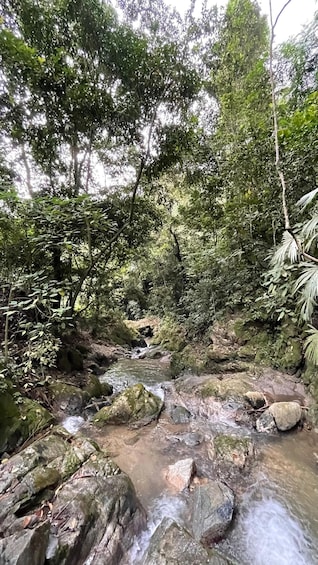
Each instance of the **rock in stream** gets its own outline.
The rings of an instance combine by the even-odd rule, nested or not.
[[[56,428],[0,465],[0,494],[1,498],[0,513],[0,562],[9,565],[43,565],[45,560],[46,565],[77,565],[84,562],[97,564],[110,565],[118,562],[126,550],[131,545],[133,536],[138,533],[145,523],[145,514],[136,496],[134,488],[128,476],[122,472],[114,462],[90,440],[80,437],[73,437],[62,428]]]

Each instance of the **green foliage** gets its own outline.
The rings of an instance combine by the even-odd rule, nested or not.
[[[177,352],[181,351],[186,345],[184,328],[179,324],[171,317],[165,317],[160,325],[159,330],[156,334],[154,340],[153,338],[153,343],[159,343],[165,347],[170,351]]]

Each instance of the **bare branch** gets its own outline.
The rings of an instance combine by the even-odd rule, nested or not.
[[[21,150],[22,160],[25,168],[26,174],[26,182],[29,194],[30,197],[33,198],[34,194],[32,186],[31,173],[30,165],[29,165],[24,142],[22,142],[21,145]]]
[[[272,107],[274,130],[275,154],[276,154],[275,165],[282,189],[282,204],[285,223],[285,228],[288,232],[291,229],[288,208],[286,198],[287,189],[284,174],[280,167],[280,150],[278,134],[278,129],[277,106],[275,90],[275,81],[273,65],[273,50],[275,33],[274,35],[275,27],[279,18],[291,0],[287,1],[279,13],[274,22],[273,21],[272,2],[269,0],[270,20],[271,27],[270,46],[270,78],[272,101]]]
[[[274,30],[277,24],[280,17],[286,8],[291,2],[293,0],[287,0],[286,2],[278,14],[276,18],[274,24],[272,21],[272,12],[270,12],[271,14],[271,26],[273,30]],[[271,7],[270,5],[270,9],[271,11]]]
[[[158,108],[157,106],[154,110],[151,121],[146,145],[146,154],[141,157],[139,166],[135,182],[133,186],[130,204],[130,208],[127,221],[121,226],[109,241],[106,250],[105,248],[101,249],[94,259],[90,253],[90,263],[83,273],[73,294],[71,302],[71,309],[73,313],[76,301],[82,289],[84,282],[105,255],[107,248],[108,252],[106,257],[108,261],[111,255],[114,243],[118,240],[121,235],[132,222],[133,218],[136,196],[145,167],[150,154],[150,146],[153,129],[157,115]]]

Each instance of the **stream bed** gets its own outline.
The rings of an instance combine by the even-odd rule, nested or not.
[[[182,525],[187,526],[188,510],[186,493],[178,493],[168,483],[164,475],[168,466],[188,457],[193,458],[201,475],[214,478],[209,450],[210,441],[216,433],[226,433],[252,438],[256,446],[256,458],[247,476],[238,479],[235,486],[237,510],[233,526],[226,539],[217,545],[225,555],[241,565],[318,565],[318,469],[314,454],[318,449],[318,434],[314,431],[302,430],[273,436],[258,434],[249,428],[236,424],[233,415],[233,404],[221,405],[216,401],[210,403],[209,410],[195,398],[185,406],[192,413],[189,422],[175,425],[169,415],[169,409],[176,401],[174,383],[169,378],[169,365],[159,359],[122,359],[108,370],[100,379],[112,384],[116,393],[129,386],[141,382],[149,390],[165,400],[165,408],[158,421],[141,428],[130,426],[107,426],[98,429],[79,417],[68,418],[68,425],[74,425],[74,431],[83,425],[81,432],[97,441],[132,480],[139,498],[147,513],[147,527],[122,561],[120,565],[137,565],[141,560],[153,532],[163,517],[173,517]]]

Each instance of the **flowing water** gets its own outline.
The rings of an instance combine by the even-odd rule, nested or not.
[[[111,383],[116,393],[130,385],[141,382],[154,393],[165,399],[167,409],[175,402],[190,409],[192,417],[187,424],[174,424],[165,410],[158,421],[140,429],[124,426],[107,426],[101,430],[86,424],[83,429],[86,434],[94,438],[106,449],[122,470],[128,474],[134,483],[139,499],[147,511],[148,527],[136,541],[122,565],[136,565],[140,560],[156,527],[164,516],[175,518],[181,524],[187,524],[187,496],[176,492],[166,481],[165,474],[168,466],[185,457],[194,458],[200,474],[213,478],[213,468],[209,451],[212,436],[220,432],[248,436],[252,436],[257,448],[257,457],[248,478],[236,486],[238,509],[233,528],[225,540],[218,545],[223,553],[236,560],[241,565],[318,565],[318,468],[314,453],[318,451],[318,434],[308,431],[292,432],[273,437],[257,434],[236,424],[234,419],[235,409],[231,405],[223,406],[217,402],[204,403],[194,397],[190,407],[180,397],[176,398],[173,385],[169,379],[168,365],[160,360],[123,359],[114,365],[101,379]],[[71,417],[66,423],[71,432],[83,424],[82,419]]]

